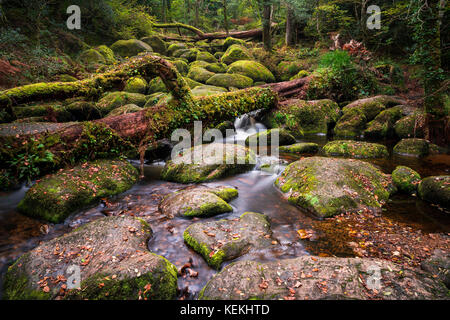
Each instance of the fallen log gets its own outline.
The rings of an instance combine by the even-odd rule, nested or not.
[[[311,77],[305,77],[305,78],[290,80],[292,81],[288,81],[266,84],[258,87],[265,88],[269,88],[274,91],[277,92],[280,99],[286,99],[294,96],[300,99],[305,99],[309,82],[311,81]]]

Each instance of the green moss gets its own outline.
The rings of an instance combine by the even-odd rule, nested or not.
[[[220,188],[218,189],[213,189],[212,192],[225,201],[228,202],[237,197],[238,197],[238,190],[234,188]]]
[[[157,35],[150,35],[152,36],[145,37],[140,40],[148,44],[154,51],[159,53],[163,55],[166,55],[167,53],[167,43],[163,40]]]
[[[226,88],[235,87],[233,88],[243,89],[252,86],[253,82],[253,80],[252,79],[242,75],[238,74],[225,74],[221,73],[223,74],[215,74],[205,82],[209,85],[217,86]]]
[[[359,141],[343,140],[336,140],[327,143],[323,148],[325,154],[329,156],[341,156],[357,158],[381,158],[388,157],[389,154],[386,146],[380,144],[363,142]]]
[[[200,51],[197,53],[196,60],[205,61],[210,63],[214,63],[218,61],[216,59],[211,53],[203,51]]]
[[[417,139],[411,138],[413,139],[403,139],[398,143],[395,145],[393,149],[394,153],[401,155],[409,156],[413,156],[420,157],[425,156],[429,154],[429,143],[427,140],[421,139]]]
[[[278,140],[279,145],[288,145],[292,144],[296,142],[295,138],[288,130],[284,129],[272,129],[270,130],[269,130],[257,133],[248,137],[247,138],[245,142],[247,146],[251,144],[250,143],[254,146],[261,144],[264,140],[261,140],[262,137],[265,137],[265,141],[266,141],[268,146],[272,144],[272,134],[278,134],[279,139]]]
[[[404,166],[397,166],[395,170],[392,173],[392,179],[394,184],[398,189],[400,191],[409,194],[414,193],[417,189],[417,187],[421,179],[420,174],[408,167]]]
[[[222,63],[211,63],[204,67],[207,69],[207,70],[216,73],[226,73],[226,69],[227,69],[226,65]]]
[[[338,121],[334,129],[335,135],[342,137],[355,137],[361,135],[361,134],[365,127],[367,120],[366,116],[364,114],[361,110],[354,108],[356,109],[351,109],[345,112],[342,117]]]
[[[425,127],[425,122],[426,114],[423,112],[415,112],[414,114],[406,116],[402,118],[396,122],[394,127],[396,135],[401,138],[423,138],[425,135],[424,131]]]
[[[186,49],[187,48],[185,44],[183,43],[175,43],[168,46],[167,53],[170,57],[171,56],[173,55],[175,51],[182,49]]]
[[[227,68],[227,73],[235,73],[243,75],[248,77],[256,81],[262,81],[268,83],[275,82],[275,78],[271,72],[264,66],[258,62],[254,61],[245,60],[241,60],[233,63]]]
[[[138,112],[144,109],[142,108],[132,104],[129,104],[115,109],[110,112],[107,116],[108,117],[115,116],[132,113]]]
[[[79,57],[80,61],[88,66],[102,64],[106,63],[104,56],[94,49],[89,49],[82,52]]]
[[[277,69],[277,74],[278,74],[281,81],[286,81],[291,79],[289,78],[296,76],[304,67],[304,63],[301,61],[282,61],[278,64]]]
[[[390,108],[383,111],[376,116],[374,120],[370,121],[367,125],[367,129],[363,132],[366,137],[377,138],[384,138],[392,136],[394,133],[394,123],[402,117],[402,106],[398,106],[396,107]]]
[[[228,49],[231,46],[235,44],[237,44],[245,47],[246,46],[246,42],[244,40],[231,37],[227,37],[223,43],[223,48],[224,50]]]
[[[219,269],[225,258],[225,252],[220,249],[211,254],[213,252],[205,243],[200,243],[190,235],[189,231],[191,226],[184,231],[183,235],[184,241],[195,251],[204,257],[208,265],[216,269]]]
[[[319,151],[319,147],[317,144],[313,143],[299,143],[295,144],[286,146],[281,146],[278,148],[279,152],[285,153],[302,154],[313,154],[318,152]]]
[[[234,62],[241,60],[251,60],[252,58],[250,52],[244,47],[240,45],[236,44],[229,46],[228,48],[224,54],[221,59],[221,63],[222,62],[228,65],[232,64]]]
[[[189,78],[195,81],[203,83],[206,83],[209,78],[210,78],[215,74],[201,67],[191,67],[187,76]]]
[[[146,80],[140,77],[132,77],[127,80],[124,90],[124,92],[145,94],[147,90],[147,85],[148,85]]]
[[[107,94],[101,99],[96,104],[97,108],[101,111],[104,116],[114,109],[128,104],[134,104],[142,108],[145,104],[147,99],[145,95],[138,93],[133,93],[118,91],[119,92],[114,92]]]
[[[101,45],[95,48],[96,52],[97,51],[104,57],[106,65],[107,64],[113,64],[117,61],[116,60],[114,56],[114,53],[110,48],[105,45]]]
[[[141,41],[136,39],[131,39],[129,40],[119,40],[117,41],[113,44],[111,46],[112,51],[117,55],[122,57],[123,58],[135,56],[143,52],[151,52],[154,50],[149,45],[144,42]]]
[[[172,62],[180,73],[181,75],[186,76],[189,70],[189,68],[188,64],[184,61],[180,59],[178,59]]]

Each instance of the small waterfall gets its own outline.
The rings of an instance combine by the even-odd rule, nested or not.
[[[252,112],[241,116],[235,119],[234,124],[235,129],[236,133],[234,136],[228,136],[225,140],[225,142],[230,143],[236,141],[243,141],[249,136],[258,132],[263,131],[268,129],[264,125],[256,121]]]

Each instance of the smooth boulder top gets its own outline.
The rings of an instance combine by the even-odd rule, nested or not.
[[[428,155],[430,150],[430,144],[428,140],[422,139],[412,138],[407,139],[403,139],[394,146],[393,151],[396,154],[404,156],[422,157]]]
[[[319,150],[319,145],[315,143],[296,143],[296,144],[285,146],[281,146],[278,148],[279,152],[297,154],[314,154],[318,152]]]
[[[296,141],[294,136],[287,130],[282,128],[281,129],[275,128],[277,129],[272,129],[256,133],[246,138],[245,142],[247,146],[264,146],[263,144],[267,143],[267,146],[274,145],[276,144],[276,141],[271,140],[278,136],[278,145],[287,145],[294,144]]]
[[[241,145],[231,144],[213,143],[194,147],[183,151],[182,154],[174,159],[167,161],[165,166],[161,174],[161,178],[168,181],[184,183],[195,183],[208,181],[231,175],[245,172],[253,168],[256,163],[256,156],[253,151]]]
[[[316,215],[321,218],[349,212],[357,212],[361,210],[370,210],[379,211],[384,203],[388,200],[390,195],[396,190],[392,183],[391,177],[368,163],[360,160],[317,157],[310,157],[301,159],[289,165],[275,182],[289,202]]]
[[[202,222],[193,224],[186,229],[184,233],[185,242],[197,252],[202,255],[209,265],[214,268],[219,269],[222,263],[236,258],[243,255],[252,249],[262,249],[270,247],[272,240],[272,234],[267,217],[261,214],[252,212],[246,212],[237,219]]]
[[[217,187],[211,188],[203,186],[196,186],[192,187],[188,187],[180,191],[175,192],[163,198],[159,205],[159,211],[169,218],[173,218],[177,216],[188,217],[198,217],[210,216],[233,211],[232,207],[227,203],[236,197],[237,197],[238,193],[237,189],[229,187]]]
[[[72,168],[61,170],[54,174],[47,175],[39,180],[26,192],[25,196],[18,206],[18,210],[25,215],[41,219],[55,223],[60,223],[71,214],[89,205],[91,205],[101,198],[122,193],[129,189],[138,179],[138,172],[131,164],[126,161],[118,160],[98,160],[78,165]]]
[[[389,153],[386,146],[380,144],[349,140],[336,140],[327,143],[323,148],[325,154],[329,156],[339,156],[364,159],[369,158],[385,158],[389,156]]]
[[[397,166],[392,173],[392,179],[394,184],[400,192],[403,192],[408,194],[415,193],[419,184],[421,180],[419,173],[408,167],[404,166]]]
[[[447,294],[448,290],[443,283],[436,279],[432,275],[420,270],[406,268],[385,260],[375,259],[341,258],[303,256],[298,258],[281,260],[265,263],[261,263],[254,261],[240,261],[229,265],[211,279],[202,290],[199,295],[199,300],[248,300],[252,299],[265,300],[338,300],[356,299],[360,300],[373,299],[394,300],[415,299],[448,299]],[[381,274],[380,284],[376,292],[369,289],[371,282],[371,276],[378,269]]]
[[[130,57],[138,55],[139,53],[146,52],[152,52],[153,50],[151,46],[144,42],[136,39],[132,39],[128,40],[119,40],[115,42],[115,43],[111,45],[111,49],[115,54],[124,58],[126,57]]]
[[[65,235],[43,243],[29,252],[23,255],[9,268],[4,280],[4,298],[9,300],[22,299],[99,299],[136,300],[140,298],[157,299],[171,299],[175,297],[177,285],[177,272],[175,266],[164,258],[152,253],[147,250],[147,242],[152,233],[150,226],[143,220],[131,217],[106,217],[85,225]],[[78,266],[80,268],[81,290],[75,289],[69,290],[69,277]]]

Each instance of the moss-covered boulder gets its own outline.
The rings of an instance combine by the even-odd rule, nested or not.
[[[410,156],[421,157],[425,156],[429,154],[429,148],[430,142],[424,139],[419,139],[412,138],[408,139],[403,139],[394,146],[393,151],[396,154],[404,156]]]
[[[191,67],[187,76],[189,78],[195,81],[202,83],[206,83],[208,79],[215,75],[214,74],[214,73],[209,71],[204,68],[200,67]]]
[[[140,77],[132,77],[128,79],[126,83],[123,91],[131,93],[135,93],[146,94],[148,84],[146,80]]]
[[[319,146],[315,143],[296,143],[296,144],[284,146],[279,146],[278,151],[283,153],[300,154],[314,154],[318,152],[319,150]]]
[[[140,111],[144,109],[134,104],[130,104],[120,107],[117,108],[111,111],[107,116],[107,117],[123,115],[124,114],[134,113]]]
[[[190,89],[193,89],[199,86],[201,86],[205,85],[201,83],[193,80],[187,77],[183,77]]]
[[[294,61],[281,61],[277,66],[276,72],[278,75],[280,80],[283,81],[287,81],[298,74],[300,71],[304,69],[304,62],[300,61],[301,60],[298,60]]]
[[[183,76],[186,76],[189,70],[189,66],[188,65],[185,61],[178,59],[172,62],[177,69],[179,73]]]
[[[97,66],[101,64],[105,64],[107,62],[106,61],[103,55],[96,50],[94,49],[90,49],[83,51],[80,55],[79,60],[88,67],[94,66],[93,67]]]
[[[186,44],[182,43],[172,43],[174,44],[170,44],[167,49],[167,55],[172,56],[173,56],[174,52],[181,49],[187,49],[187,48]]]
[[[189,62],[192,62],[196,60],[197,56],[197,55],[199,51],[198,49],[185,49],[179,56],[180,58],[185,59]],[[175,56],[176,56],[175,52],[174,55]]]
[[[403,106],[397,106],[382,111],[371,121],[367,125],[367,127],[364,131],[364,136],[371,138],[383,138],[392,137],[394,134],[394,127],[396,122],[403,117]]]
[[[300,137],[306,134],[327,134],[332,125],[336,123],[340,116],[340,110],[338,104],[328,99],[324,99],[322,100],[305,101],[303,100],[292,100],[292,103],[280,105],[278,109],[273,111],[268,118],[269,125],[272,127],[284,127],[290,130],[295,136]]]
[[[355,108],[350,110],[346,111],[338,121],[334,129],[334,133],[339,137],[356,137],[361,135],[366,126],[367,120],[366,116],[364,114],[361,110]]]
[[[400,98],[393,96],[381,95],[376,96],[357,100],[347,105],[343,109],[344,113],[352,109],[357,109],[363,112],[368,122],[372,120],[382,111],[388,108],[399,105],[404,105],[405,101]]]
[[[172,95],[168,93],[158,92],[147,96],[147,100],[145,106],[144,104],[144,108],[147,108],[152,107],[156,105],[162,104],[166,104],[173,99]]]
[[[264,215],[252,212],[246,212],[237,219],[194,223],[186,229],[183,236],[186,243],[202,256],[210,266],[219,270],[223,262],[232,260],[245,254],[251,250],[267,248],[271,245],[272,238],[272,234],[268,220]]]
[[[214,75],[207,80],[205,84],[226,88],[235,88],[242,89],[246,88],[251,87],[253,83],[252,79],[242,75],[238,74],[232,74],[220,73]]]
[[[379,211],[381,207],[388,199],[391,193],[395,190],[390,177],[379,170],[369,163],[359,160],[316,157],[302,159],[291,164],[287,167],[275,183],[285,195],[289,202],[311,212],[321,218],[349,212],[357,212],[361,210],[374,210]]]
[[[384,158],[390,156],[386,146],[380,144],[364,142],[360,141],[344,140],[336,140],[327,143],[323,148],[324,154],[328,156],[341,156],[345,157],[366,159],[369,158]]]
[[[148,83],[148,88],[147,93],[150,94],[164,92],[168,92],[168,90],[166,86],[160,77],[158,77],[151,79]]]
[[[137,93],[131,93],[120,91],[117,92],[113,92],[107,94],[97,102],[96,106],[101,113],[105,115],[112,111],[113,109],[129,104],[134,104],[142,108],[145,104],[147,99],[145,95]]]
[[[430,274],[419,269],[408,268],[383,259],[323,257],[314,257],[307,255],[292,259],[284,259],[263,263],[255,261],[240,261],[230,264],[212,278],[201,291],[199,295],[199,300],[335,300],[367,300],[371,299],[394,300],[421,300],[446,299],[447,289],[444,284]],[[374,270],[379,270],[382,280],[376,292],[368,288],[369,276],[374,274]]]
[[[423,179],[420,183],[418,187],[418,193],[421,199],[438,205],[446,209],[450,209],[450,176],[431,176]]]
[[[154,51],[163,55],[166,55],[167,53],[167,43],[163,40],[157,35],[150,35],[152,36],[145,37],[140,40],[142,41],[149,45]]]
[[[55,223],[60,223],[71,214],[82,208],[92,204],[101,198],[119,194],[131,188],[133,184],[137,182],[138,176],[138,172],[132,165],[125,161],[113,160],[97,160],[95,161],[82,164],[70,169],[61,170],[54,174],[48,175],[42,178],[28,190],[24,198],[18,205],[18,210],[22,213],[28,216],[41,219]]]
[[[221,58],[221,62],[225,63],[225,64],[229,65],[239,60],[251,60],[252,58],[250,52],[244,47],[240,45],[236,44],[234,44],[229,47]]]
[[[216,63],[217,61],[217,60],[211,53],[203,51],[200,51],[197,53],[196,60],[203,61],[205,61],[209,63]]]
[[[251,145],[252,146],[263,146],[266,142],[268,147],[273,144],[278,142],[278,145],[282,146],[283,145],[290,145],[296,142],[295,138],[288,130],[284,129],[280,129],[271,129],[256,133],[248,137],[245,142],[247,146]],[[274,140],[278,136],[278,141]]]
[[[161,178],[165,180],[183,183],[195,183],[213,180],[230,175],[245,172],[253,168],[256,163],[255,154],[249,149],[239,145],[229,144],[212,143],[210,144],[197,146],[186,150],[179,156],[174,159],[167,161],[165,166],[161,174]]]
[[[275,82],[275,78],[271,72],[264,66],[258,62],[254,61],[244,60],[240,60],[242,61],[237,61],[231,64],[227,69],[227,73],[234,73],[243,75],[248,77],[252,79],[256,82],[260,81],[268,83]]]
[[[305,70],[300,70],[296,75],[292,76],[289,80],[301,79],[306,77],[310,75],[310,72],[309,72]]]
[[[195,96],[207,96],[219,94],[226,92],[228,91],[224,88],[210,85],[201,85],[203,86],[198,86],[194,89],[192,90],[192,94]]]
[[[115,42],[115,43],[111,45],[111,48],[115,54],[116,55],[122,57],[122,58],[135,56],[143,52],[153,52],[153,50],[151,46],[144,42],[136,39],[131,39],[129,40],[119,40]]]
[[[167,196],[159,203],[159,211],[169,218],[180,217],[203,217],[216,215],[233,211],[232,207],[227,203],[239,195],[237,189],[228,187],[216,187],[212,188],[200,186],[200,187],[194,186],[196,187],[189,187],[177,192],[175,192]]]
[[[208,71],[216,73],[226,73],[227,67],[225,64],[221,63],[211,63],[204,67],[208,70]]]
[[[95,50],[101,54],[104,58],[105,59],[105,63],[109,65],[113,64],[117,61],[114,55],[114,53],[108,46],[104,45],[101,45],[95,48]]]
[[[42,117],[48,120],[45,121],[52,121],[65,122],[69,121],[74,120],[71,113],[67,111],[64,102],[56,101],[51,102],[43,103],[35,103],[14,107],[13,108],[14,113],[17,119],[23,119],[33,117]]]
[[[130,300],[147,299],[154,300],[175,298],[177,287],[177,272],[176,267],[164,258],[148,251],[146,247],[148,239],[153,235],[150,226],[142,220],[130,217],[106,217],[85,225],[63,236],[43,243],[31,251],[23,255],[9,268],[4,280],[4,298],[8,300],[48,299]],[[69,276],[74,274],[75,270],[73,266],[80,267],[80,289],[75,288],[70,289]]]
[[[235,44],[240,45],[244,47],[246,46],[246,42],[244,40],[231,37],[227,37],[223,43],[222,45],[223,49],[223,50],[227,50],[230,46],[235,45]]]
[[[416,193],[417,187],[421,180],[419,173],[408,167],[404,166],[397,166],[392,173],[392,179],[394,184],[400,192],[403,192],[409,194]]]
[[[404,117],[400,119],[395,123],[394,128],[396,135],[400,138],[424,138],[425,134],[425,126],[426,114],[423,112],[415,112],[415,113]]]
[[[450,252],[445,250],[439,249],[435,249],[430,258],[427,259],[421,262],[421,269],[426,271],[432,274],[440,280],[450,289]]]

